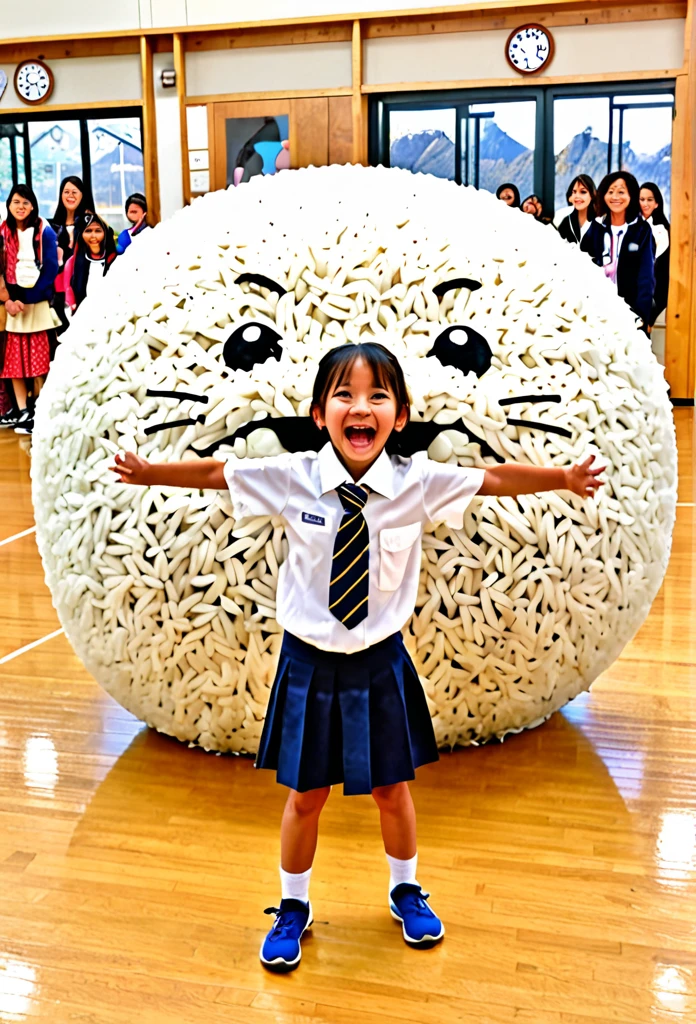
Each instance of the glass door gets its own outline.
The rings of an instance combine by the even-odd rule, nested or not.
[[[547,125],[552,142],[547,178],[552,179],[556,211],[566,207],[565,195],[567,187],[578,173],[590,175],[597,185],[608,171],[625,170],[631,172],[639,182],[652,181],[661,189],[665,200],[665,211],[669,217],[671,190],[671,149],[674,90],[672,83],[648,83],[634,86],[617,85],[615,91],[610,91],[606,86],[565,88],[551,88],[547,102],[548,116]]]
[[[408,169],[415,173],[425,173],[495,192],[500,184],[512,181],[517,185],[522,196],[543,189],[543,162],[538,155],[538,141],[541,137],[543,124],[543,95],[541,89],[518,88],[504,96],[501,90],[469,90],[451,94],[439,94],[433,103],[421,95],[414,99],[402,94],[382,98],[373,109],[371,138],[372,144],[372,162]]]

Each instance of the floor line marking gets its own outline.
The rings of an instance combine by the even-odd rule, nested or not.
[[[29,535],[36,531],[36,525],[1,541],[0,542],[0,547],[13,541]]]
[[[676,505],[678,507],[689,507],[693,508],[696,504],[693,502],[677,502]]]
[[[0,658],[0,665],[4,664],[42,644],[47,641],[65,633],[63,627],[15,651]]]

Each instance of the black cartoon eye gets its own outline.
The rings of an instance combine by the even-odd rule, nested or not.
[[[254,322],[249,322],[241,325],[235,329],[226,341],[223,351],[223,357],[226,364],[230,369],[247,371],[271,358],[280,360],[282,352],[281,335],[275,330],[267,325]]]
[[[479,379],[490,367],[492,360],[492,352],[485,338],[470,327],[464,327],[457,325],[452,325],[441,332],[428,355],[438,358],[441,364],[455,367],[465,374],[473,371]]]

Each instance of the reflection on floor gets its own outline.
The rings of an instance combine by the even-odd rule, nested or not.
[[[593,687],[545,725],[495,746],[458,751],[421,770],[413,791],[419,814],[420,874],[447,926],[443,945],[425,953],[407,949],[386,908],[387,877],[375,809],[368,797],[345,800],[337,790],[326,807],[312,886],[316,922],[298,972],[286,977],[267,976],[257,964],[258,945],[269,920],[261,911],[277,900],[278,825],[284,794],[268,774],[255,771],[250,759],[214,757],[152,732],[107,697],[82,668],[62,635],[30,647],[59,627],[45,586],[33,534],[1,542],[32,527],[27,457],[7,431],[0,436],[0,571],[2,575],[0,659],[27,645],[30,649],[0,665],[0,866],[1,870],[0,1021],[89,1022],[95,1024],[227,1024],[231,1021],[295,1024],[413,1024],[663,1024],[696,1021],[696,631],[690,630],[696,608],[692,450],[693,410],[676,409],[681,471],[678,519],[669,574],[648,620],[620,659]]]

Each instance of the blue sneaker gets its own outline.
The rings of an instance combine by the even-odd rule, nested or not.
[[[273,926],[265,938],[260,951],[260,961],[268,970],[279,973],[290,972],[298,967],[301,957],[300,941],[303,935],[313,924],[311,903],[305,903],[296,899],[281,899],[280,909],[273,907],[265,909],[264,914],[274,913],[276,917]]]
[[[445,932],[444,925],[427,904],[429,893],[424,893],[418,884],[402,883],[394,887],[390,894],[390,911],[393,918],[402,923],[403,937],[407,944],[420,948],[430,948],[442,939]]]

